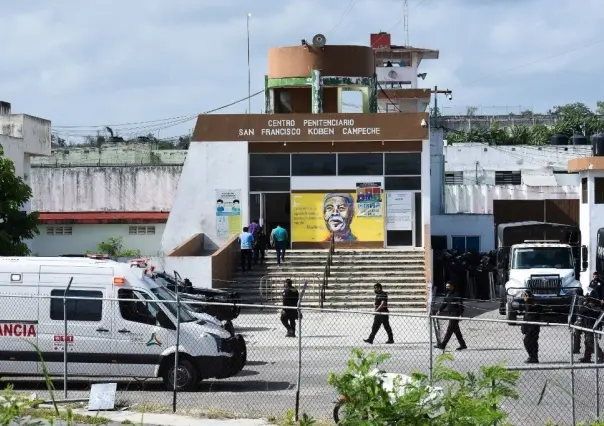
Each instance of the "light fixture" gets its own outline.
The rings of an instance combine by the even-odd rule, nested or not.
[[[448,93],[447,96],[448,100],[451,101],[452,99],[452,93]]]
[[[306,40],[304,39],[301,40],[301,45],[306,47],[307,45],[308,47],[308,44]]]
[[[287,142],[284,142],[283,145],[286,146],[287,144]]]
[[[421,73],[417,75],[417,77],[423,79],[421,80],[425,80],[425,79],[427,75],[427,73]]]
[[[382,146],[384,146],[384,141],[382,139]]]
[[[332,142],[332,146],[334,146],[335,142],[333,140]]]

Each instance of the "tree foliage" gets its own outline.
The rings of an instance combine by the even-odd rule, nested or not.
[[[22,211],[23,207],[30,199],[32,195],[31,188],[24,182],[22,178],[15,175],[15,170],[13,162],[8,158],[4,156],[3,149],[0,144],[0,256],[25,256],[30,254],[30,250],[24,240],[30,239],[38,234],[38,212],[33,212],[29,213]]]
[[[583,135],[588,137],[594,134],[604,131],[604,101],[598,101],[594,112],[585,104],[578,102],[554,107],[548,111],[546,115],[555,118],[555,125],[549,126],[539,123],[530,125],[518,124],[506,129],[502,128],[498,122],[494,122],[489,129],[477,128],[468,131],[447,131],[445,138],[448,143],[465,142],[482,142],[494,145],[543,145],[548,144],[551,137],[555,134],[562,134],[568,137],[575,135]],[[537,119],[544,115],[535,114],[529,110],[520,112],[520,117]],[[468,116],[474,115],[475,111],[468,107]]]
[[[113,258],[124,257],[141,257],[141,252],[137,249],[125,249],[124,246],[123,237],[110,237],[105,241],[100,242],[97,246],[97,250],[95,254],[101,254],[106,255]],[[90,251],[89,254],[93,254]]]

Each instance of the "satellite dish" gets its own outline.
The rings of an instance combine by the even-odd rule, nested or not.
[[[317,34],[313,37],[312,42],[313,46],[317,47],[318,48],[322,48],[324,47],[326,43],[326,39],[324,35],[322,34]]]

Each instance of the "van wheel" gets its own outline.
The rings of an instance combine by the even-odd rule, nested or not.
[[[179,359],[179,364],[177,370],[176,386],[174,386],[174,373],[175,371],[173,357],[172,362],[168,362],[168,364],[164,371],[163,380],[167,389],[172,391],[175,387],[177,391],[190,391],[194,390],[198,382],[200,381],[198,371],[190,361],[186,359]]]

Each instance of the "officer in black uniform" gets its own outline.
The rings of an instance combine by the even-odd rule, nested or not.
[[[521,331],[524,336],[523,341],[526,352],[527,350],[528,358],[525,363],[538,363],[538,351],[539,347],[538,343],[540,331],[540,325],[532,324],[523,324],[521,327]],[[525,305],[524,321],[529,322],[539,322],[541,319],[541,315],[542,307],[536,303],[534,295],[531,291],[525,290],[522,295]]]
[[[287,332],[286,337],[295,337],[296,321],[298,313],[296,309],[290,309],[283,309],[281,312],[281,321]],[[282,302],[284,307],[297,307],[299,298],[298,290],[293,287],[291,279],[286,279],[284,289],[282,295]]]
[[[461,317],[464,311],[463,300],[455,291],[454,284],[450,281],[446,281],[446,288],[447,292],[436,314],[437,316],[441,314],[452,317]],[[445,335],[441,343],[435,346],[438,349],[445,350],[447,344],[451,337],[455,335],[459,344],[458,351],[466,349],[467,347],[459,326],[459,320],[449,320]]]
[[[581,324],[584,328],[591,329],[593,328],[602,311],[602,302],[598,295],[597,289],[591,289],[590,293],[587,294],[581,307],[580,306],[578,317],[582,319]],[[586,363],[591,363],[593,354],[595,349],[597,361],[601,363],[604,359],[602,350],[598,344],[594,344],[594,333],[583,331],[584,338],[585,352],[583,357],[579,359],[579,362]]]
[[[380,283],[376,283],[374,286],[374,291],[376,296],[374,304],[376,313],[383,313],[379,315],[374,315],[374,319],[370,336],[363,340],[367,343],[372,344],[375,337],[381,326],[383,325],[388,337],[387,345],[394,343],[393,334],[389,321],[389,315],[383,314],[388,312],[388,295],[384,292]]]
[[[588,288],[588,297],[602,301],[604,297],[603,288],[600,281],[598,272],[594,272],[593,277]],[[586,307],[585,302],[585,298],[578,308],[578,314],[573,325],[580,327],[585,327],[585,318],[580,312],[589,313],[590,309],[588,306],[594,304],[595,300],[592,300]],[[580,354],[581,346],[581,337],[585,333],[581,330],[577,329],[572,329],[573,337],[573,354]],[[579,296],[583,296],[582,289],[578,295]]]

